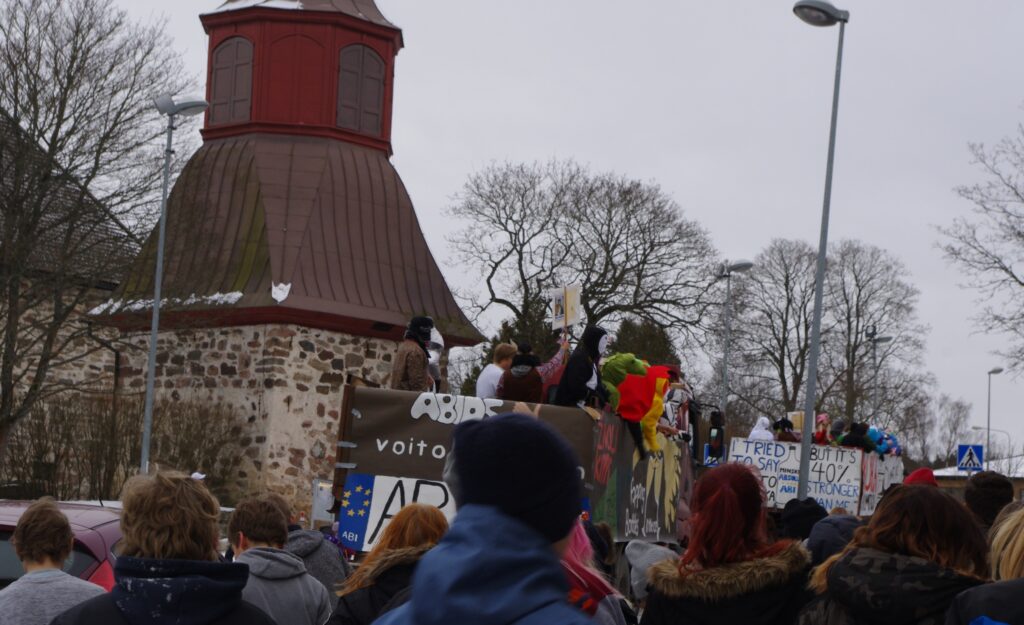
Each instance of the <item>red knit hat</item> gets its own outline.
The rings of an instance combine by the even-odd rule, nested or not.
[[[906,477],[903,483],[905,485],[928,485],[938,487],[938,483],[931,468],[919,468]]]

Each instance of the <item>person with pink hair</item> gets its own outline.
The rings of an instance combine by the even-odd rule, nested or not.
[[[602,625],[626,625],[630,623],[637,623],[637,617],[628,603],[601,574],[594,565],[594,551],[583,523],[578,521],[570,535],[569,544],[562,558],[562,564],[570,585],[569,602],[592,618],[595,623]]]

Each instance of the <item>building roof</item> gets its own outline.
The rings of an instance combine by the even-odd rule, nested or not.
[[[298,10],[340,13],[382,26],[398,29],[395,25],[385,18],[373,0],[227,0],[219,7],[207,14],[219,13],[255,7],[288,10]]]
[[[239,311],[238,319],[262,322],[291,319],[305,325],[336,328],[362,335],[399,338],[410,316],[430,314],[450,345],[470,345],[484,340],[457,305],[424,238],[410,198],[398,174],[384,152],[333,139],[256,134],[205,142],[183,171],[169,200],[164,294],[178,309]],[[98,313],[151,307],[155,238],[153,234],[110,305]]]
[[[1017,455],[1004,458],[994,458],[989,461],[989,465],[987,469],[1004,475],[1013,479],[1024,479],[1024,455]],[[955,465],[953,466],[934,470],[935,477],[952,478],[968,478],[971,473],[967,471],[960,471]]]

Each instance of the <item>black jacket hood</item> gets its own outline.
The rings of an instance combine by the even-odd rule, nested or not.
[[[580,344],[584,349],[586,353],[595,364],[599,361],[601,356],[599,346],[601,338],[607,335],[607,331],[598,326],[590,325],[585,328]]]

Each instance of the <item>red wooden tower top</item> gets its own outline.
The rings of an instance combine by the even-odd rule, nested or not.
[[[470,345],[484,340],[457,305],[426,242],[407,191],[390,161],[394,59],[402,46],[402,32],[383,17],[372,0],[230,0],[200,19],[209,35],[208,110],[201,147],[181,172],[168,201],[164,286],[169,310],[166,324],[249,325],[260,323],[291,323],[373,337],[400,339],[410,316],[431,315],[449,345]],[[123,311],[150,307],[157,245],[153,233],[106,310],[128,324],[146,320]]]

